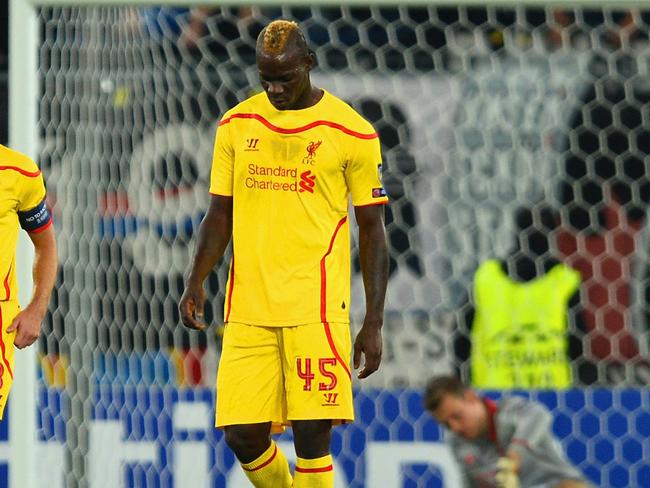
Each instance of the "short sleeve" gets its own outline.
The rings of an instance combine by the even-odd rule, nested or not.
[[[353,143],[354,150],[351,153],[346,169],[345,173],[347,185],[352,197],[352,202],[354,206],[361,206],[387,203],[388,199],[381,180],[382,161],[381,156],[380,145],[378,137],[370,139],[362,139]]]
[[[46,193],[43,177],[34,164],[34,168],[36,171],[27,175],[21,175],[20,180],[21,180],[20,189],[18,193],[18,199],[17,212],[23,212],[31,210],[38,206],[44,200]]]
[[[215,195],[232,196],[233,192],[233,181],[234,153],[230,133],[230,129],[231,123],[229,118],[224,117],[217,128],[214,147],[210,183],[210,193]]]

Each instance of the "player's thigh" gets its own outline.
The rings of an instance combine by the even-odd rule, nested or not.
[[[283,360],[287,397],[288,419],[293,420],[331,419],[335,422],[354,420],[350,368],[351,339],[349,324],[320,324],[320,323],[287,328],[283,328],[282,342]]]
[[[284,388],[282,380],[282,367],[279,346],[278,329],[261,327],[229,322],[225,327],[222,351],[217,374],[217,397],[216,420],[217,426],[261,423],[265,422],[282,423],[285,411],[284,400]]]
[[[19,305],[17,301],[8,301],[6,302],[0,302],[0,396],[0,419],[2,419],[4,410],[13,381],[14,353],[14,344],[15,332],[7,334],[6,330],[20,311]]]

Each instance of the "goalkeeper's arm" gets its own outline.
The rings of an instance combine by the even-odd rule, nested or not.
[[[552,417],[544,407],[534,402],[526,402],[512,405],[501,413],[510,417],[515,426],[515,430],[505,455],[499,459],[497,466],[497,481],[499,488],[519,488],[519,470],[521,458],[524,450],[530,450],[538,447],[551,431]]]

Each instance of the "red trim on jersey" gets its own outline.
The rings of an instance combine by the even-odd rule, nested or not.
[[[230,288],[228,292],[226,316],[224,322],[228,322],[231,310],[231,304],[233,291],[234,287],[235,271],[234,267],[235,263],[234,250],[233,248],[233,253],[231,261],[231,266],[229,275],[230,283]]]
[[[47,222],[40,227],[34,230],[27,232],[30,234],[37,234],[45,230],[51,226],[52,226],[53,222],[52,218],[50,217]]]
[[[340,229],[347,220],[347,216],[344,216],[338,223],[333,233],[326,253],[321,259],[320,263],[321,281],[321,322],[325,323],[327,322],[326,313],[326,270],[325,261],[328,255],[331,253],[335,239]]]
[[[252,472],[257,471],[263,468],[272,462],[275,457],[277,453],[277,445],[275,445],[275,448],[273,453],[270,458],[259,466],[254,468],[247,468],[243,466],[242,467],[245,471]]]
[[[360,208],[374,206],[381,205],[385,205],[389,203],[389,200],[387,199],[382,201],[376,202],[374,202],[362,205],[356,205],[353,207],[357,208]]]
[[[305,473],[317,473],[328,472],[333,470],[333,466],[331,463],[330,465],[322,467],[314,468],[304,468],[297,466],[296,466],[295,470],[296,472]]]
[[[487,436],[489,441],[493,442],[496,446],[497,450],[500,454],[505,454],[498,442],[496,427],[496,417],[498,409],[498,406],[496,402],[488,398],[482,398],[483,402],[486,408],[488,416],[488,429]]]
[[[9,277],[11,273],[12,268],[14,264],[13,260],[10,265],[9,269],[3,283],[4,284],[5,294],[5,300],[9,300],[10,298],[10,291],[11,293],[9,282]]]
[[[330,348],[338,362],[339,362],[349,376],[351,377],[351,373],[345,361],[341,357],[332,338],[330,326],[327,320],[326,311],[327,313],[327,288],[326,265],[326,258],[332,252],[333,245],[339,230],[347,222],[347,216],[344,216],[338,223],[332,235],[327,252],[325,254],[321,259],[320,263],[321,279],[321,304],[321,318]]]
[[[3,323],[2,310],[0,306],[0,347],[2,355],[2,359],[9,373],[11,378],[13,379],[13,373],[10,365],[8,360],[6,356],[6,349],[2,334],[4,330]]]
[[[488,438],[491,442],[496,443],[497,439],[496,428],[496,423],[495,418],[497,410],[497,404],[492,400],[488,398],[483,398],[483,402],[487,410],[488,418]]]
[[[377,133],[364,134],[350,129],[342,125],[335,122],[324,120],[316,120],[304,126],[295,128],[284,128],[274,125],[261,115],[254,113],[237,113],[223,120],[219,124],[219,126],[225,125],[235,118],[248,119],[253,119],[257,120],[271,130],[283,134],[293,134],[300,133],[321,125],[337,129],[346,134],[351,136],[366,140],[374,139],[378,137]]]
[[[351,373],[346,362],[342,358],[336,347],[331,334],[330,324],[328,322],[324,322],[324,328],[330,348],[338,362],[339,362],[349,377],[351,378]]]
[[[17,172],[25,176],[30,177],[36,177],[40,175],[40,169],[35,172],[29,172],[21,168],[13,166],[0,166],[0,170],[12,170]]]

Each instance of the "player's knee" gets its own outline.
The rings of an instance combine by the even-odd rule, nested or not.
[[[246,463],[251,462],[258,458],[268,448],[269,442],[269,434],[266,428],[255,425],[235,425],[225,427],[225,439],[226,443],[235,454],[240,461]]]
[[[329,454],[331,431],[331,420],[310,420],[308,421],[296,421],[292,422],[292,428],[294,435],[294,441],[297,455],[302,458],[309,459],[314,459]]]

